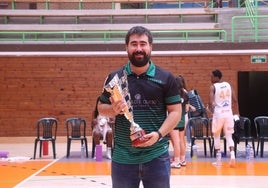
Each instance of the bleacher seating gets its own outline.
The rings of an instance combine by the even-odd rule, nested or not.
[[[17,9],[19,4],[22,3],[35,3],[42,4],[41,8],[42,7],[47,9],[54,8],[50,5],[55,4],[64,3],[75,4],[75,7],[79,9],[83,9],[84,8],[86,4],[98,3],[104,4],[108,4],[110,8],[117,9],[129,7],[133,7],[134,6],[129,6],[122,6],[128,4],[136,5],[138,4],[142,6],[135,6],[134,7],[143,8],[159,8],[167,7],[176,8],[180,8],[182,7],[184,3],[195,3],[200,5],[201,6],[206,6],[212,1],[208,0],[0,0],[0,2],[6,3],[10,4],[9,8],[16,9]]]
[[[108,42],[121,40],[129,28],[134,25],[143,25],[152,31],[156,41],[166,41],[170,42],[187,41],[200,41],[204,40],[211,41],[226,41],[226,33],[217,22],[217,13],[209,8],[203,8],[183,9],[179,8],[161,9],[149,9],[149,5],[152,3],[168,2],[179,5],[182,1],[174,0],[163,1],[159,0],[92,0],[59,0],[9,0],[8,2],[12,4],[13,10],[5,9],[0,12],[0,18],[2,18],[2,24],[0,24],[0,41],[18,41],[22,42],[31,41],[76,41],[74,40],[83,41]],[[74,10],[49,9],[52,3],[78,3],[79,8]],[[16,9],[17,3],[30,3],[41,3],[45,4],[46,9],[33,9],[35,10]],[[115,3],[146,3],[145,8],[137,9],[115,9]],[[110,3],[114,5],[109,9],[83,9],[83,5],[88,2],[93,3]],[[187,23],[183,20],[188,16],[194,16],[198,17],[207,16],[211,17],[209,23],[205,22]],[[62,18],[69,18],[70,16],[74,20],[71,24],[62,22]],[[126,23],[118,22],[114,21],[118,18],[129,18]],[[162,21],[165,18],[173,17],[177,18],[175,22]],[[184,1],[203,2],[208,0],[186,0]],[[37,17],[39,20],[36,24],[30,20]],[[99,23],[98,18],[104,18],[109,21],[104,23],[102,19]],[[139,21],[136,20],[137,17],[143,17]],[[22,24],[25,19],[30,21]],[[16,18],[20,18],[18,22],[14,21]],[[47,21],[53,18],[53,22]],[[94,22],[95,17],[97,21]],[[84,21],[81,23],[82,18]]]
[[[113,9],[107,10],[108,9],[87,10],[44,10],[40,9],[36,10],[1,10],[0,15],[4,20],[4,23],[8,23],[8,20],[13,17],[27,18],[40,17],[40,23],[44,23],[44,18],[49,17],[75,17],[76,19],[75,23],[79,23],[79,17],[109,17],[112,24],[115,17],[132,17],[143,16],[146,23],[149,23],[149,18],[158,16],[159,17],[163,17],[174,16],[179,18],[177,22],[183,22],[184,16],[211,16],[216,24],[217,20],[217,14],[215,11],[201,8],[202,9],[125,9],[117,10]]]

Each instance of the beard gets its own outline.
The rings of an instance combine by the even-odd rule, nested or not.
[[[131,54],[128,54],[129,59],[132,64],[137,67],[142,67],[144,66],[149,62],[150,58],[150,54],[145,54],[147,53],[140,51],[138,51]],[[142,57],[136,57],[136,55],[142,55]]]

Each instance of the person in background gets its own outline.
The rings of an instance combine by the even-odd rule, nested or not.
[[[112,128],[113,118],[109,118],[104,116],[99,115],[99,113],[97,109],[97,104],[99,100],[99,98],[98,97],[95,108],[93,112],[92,125],[92,134],[94,142],[97,145],[99,145],[102,138],[104,144],[107,144],[106,151],[106,158],[111,159],[111,154],[113,142],[113,133]]]
[[[179,88],[179,93],[181,97],[182,105],[182,112],[181,119],[177,126],[170,132],[170,136],[173,147],[174,153],[173,160],[171,164],[171,168],[179,168],[182,166],[186,166],[186,150],[185,131],[185,126],[188,120],[189,101],[189,97],[188,96],[187,91],[185,88],[185,82],[183,77],[179,75],[176,79],[178,90]]]
[[[109,74],[105,82],[105,87],[113,79],[115,75],[118,75],[119,79],[128,81],[128,92],[130,95],[130,102],[135,123],[137,123],[146,133],[143,137],[146,141],[134,146],[130,138],[130,123],[124,115],[126,107],[129,108],[124,99],[120,100],[114,100],[110,93],[104,89],[100,97],[100,101],[98,105],[98,109],[101,115],[115,117],[114,143],[111,172],[113,188],[138,188],[141,181],[144,188],[170,188],[170,174],[169,139],[166,135],[176,126],[181,118],[181,101],[174,76],[168,71],[161,68],[153,63],[151,59],[151,55],[153,38],[151,33],[148,29],[141,26],[135,26],[128,31],[125,38],[125,45],[129,60],[126,65]]]
[[[188,103],[186,109],[188,109],[187,113],[185,115],[185,126],[186,142],[186,147],[191,148],[191,135],[190,126],[188,125],[189,117],[189,113],[191,112],[195,112],[196,110],[196,108],[192,105]]]
[[[222,4],[222,0],[213,0],[213,7],[216,8],[222,8],[223,7]]]
[[[236,105],[236,109],[238,112],[238,102],[234,90],[229,83],[221,80],[222,76],[222,72],[216,69],[212,71],[211,76],[211,81],[212,85],[210,86],[209,99],[209,109],[213,115],[212,120],[212,131],[214,139],[215,145],[215,151],[220,153],[220,135],[223,129],[226,138],[227,144],[230,149],[230,166],[233,167],[235,166],[234,142],[232,138],[232,134],[234,133],[234,121],[233,116],[232,105]]]

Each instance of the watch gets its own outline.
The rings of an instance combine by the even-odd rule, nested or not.
[[[158,136],[159,136],[158,141],[160,141],[164,138],[163,137],[159,130],[157,130]]]

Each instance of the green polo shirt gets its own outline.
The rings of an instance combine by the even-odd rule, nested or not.
[[[105,85],[117,74],[120,79],[123,75],[123,71],[127,72],[128,87],[131,98],[131,103],[133,107],[134,121],[148,133],[159,129],[167,116],[167,110],[166,105],[178,104],[181,100],[179,94],[176,82],[174,76],[169,72],[157,66],[150,60],[150,65],[146,73],[138,76],[131,72],[130,61],[122,68],[110,74],[107,79]],[[119,163],[128,164],[138,164],[148,162],[168,151],[169,145],[168,138],[166,137],[160,141],[149,147],[144,148],[132,147],[130,137],[130,124],[124,115],[117,115],[115,119],[115,124],[114,147],[112,160]],[[100,102],[110,104],[109,98],[110,94],[104,90],[104,91],[100,97]]]

